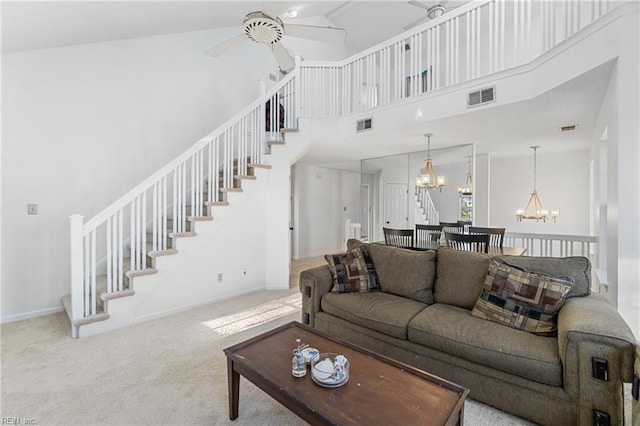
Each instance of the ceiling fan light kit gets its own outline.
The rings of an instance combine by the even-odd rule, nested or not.
[[[259,11],[255,12],[249,13],[244,21],[244,32],[249,39],[257,43],[270,44],[276,43],[280,41],[284,34],[284,27],[282,22],[278,17],[273,18]]]
[[[445,14],[446,12],[446,8],[439,4],[428,9],[427,14],[430,20],[431,19],[435,19]]]

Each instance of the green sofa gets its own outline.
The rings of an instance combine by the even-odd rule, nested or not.
[[[623,382],[632,382],[636,340],[629,327],[611,304],[602,296],[590,293],[591,265],[585,257],[554,258],[499,256],[495,260],[529,271],[541,272],[553,276],[571,276],[575,282],[557,316],[557,336],[545,337],[512,328],[472,316],[471,312],[480,294],[492,259],[484,254],[441,249],[437,251],[415,251],[375,244],[366,244],[377,274],[381,292],[334,293],[332,274],[327,265],[301,271],[300,290],[302,294],[302,322],[331,335],[440,376],[470,389],[472,398],[537,423],[551,425],[593,425],[595,416],[607,415],[611,425],[624,424]],[[606,360],[606,380],[594,378],[594,360]],[[348,240],[348,251],[364,243]]]

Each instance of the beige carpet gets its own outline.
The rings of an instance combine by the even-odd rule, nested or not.
[[[222,349],[264,331],[293,320],[299,320],[301,300],[297,288],[280,291],[263,291],[122,329],[82,339],[70,339],[69,324],[64,313],[3,325],[1,340],[2,371],[0,416],[5,417],[19,417],[22,425],[30,418],[40,425],[302,425],[303,421],[245,380],[241,380],[240,417],[232,423],[228,417],[226,362]],[[465,419],[467,425],[523,425],[527,422],[472,400],[466,400]]]

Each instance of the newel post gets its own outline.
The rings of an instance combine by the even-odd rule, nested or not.
[[[72,324],[84,316],[84,307],[83,258],[83,216],[79,214],[70,215],[70,257],[71,279],[71,309],[72,337],[78,338],[78,328]]]

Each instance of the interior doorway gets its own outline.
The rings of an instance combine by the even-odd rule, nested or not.
[[[387,182],[384,187],[383,202],[383,227],[400,229],[408,227],[407,204],[407,183],[405,182],[398,183],[394,182]]]

